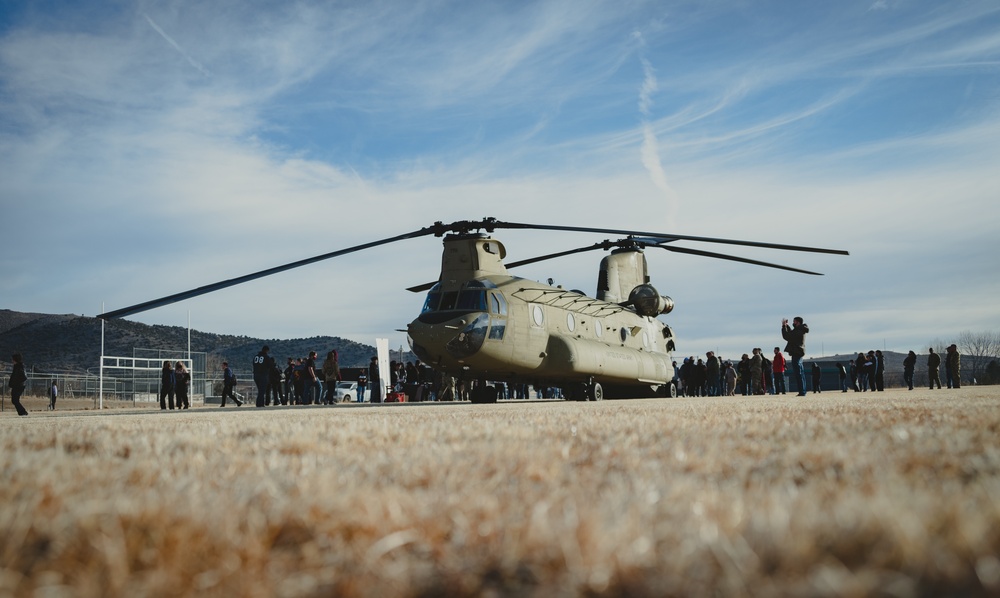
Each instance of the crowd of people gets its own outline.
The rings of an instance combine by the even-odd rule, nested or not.
[[[784,351],[776,345],[769,359],[761,348],[754,348],[736,363],[724,361],[711,350],[703,358],[686,357],[680,365],[674,360],[674,382],[680,396],[716,396],[786,394],[789,386],[801,396],[806,394],[806,375],[802,360],[805,354],[805,336],[810,330],[801,317],[795,317],[790,325],[787,319],[782,321],[781,334],[786,343]],[[287,358],[285,369],[280,369],[266,344],[252,361],[254,383],[257,389],[256,406],[336,404],[336,385],[342,378],[337,351],[331,350],[317,370],[317,353],[311,350],[305,358]],[[356,402],[365,402],[367,391],[371,402],[395,401],[468,401],[477,382],[455,378],[415,361],[407,363],[391,361],[388,368],[390,379],[385,392],[381,383],[377,356],[373,357],[357,378]],[[880,392],[885,390],[885,360],[881,350],[859,352],[855,359],[835,363],[841,392]],[[191,375],[183,362],[164,361],[161,372],[159,400],[161,410],[188,409]],[[9,383],[13,405],[21,417],[28,413],[21,402],[27,380],[22,354],[15,353]],[[955,343],[946,348],[944,363],[946,388],[961,388],[961,356]],[[223,362],[221,407],[225,407],[230,398],[238,407],[244,404],[235,391],[238,381],[228,362]],[[499,400],[529,398],[528,384],[491,382]],[[930,390],[943,388],[940,374],[941,356],[930,347],[926,366]],[[912,391],[918,356],[912,349],[903,362],[903,383]],[[811,391],[822,392],[822,370],[817,362],[811,364]],[[49,388],[49,409],[54,411],[59,386],[53,381]],[[559,398],[559,388],[537,389],[539,398]],[[786,385],[785,375],[789,373],[792,384]]]
[[[791,358],[786,360],[781,349],[775,346],[770,360],[759,347],[752,349],[751,354],[744,353],[738,362],[724,361],[709,350],[704,359],[691,356],[683,359],[681,364],[674,362],[674,381],[681,396],[716,396],[786,394],[785,372],[790,373],[799,396],[805,396],[807,388],[802,360],[805,354],[805,336],[810,330],[800,317],[796,317],[791,325],[783,319],[781,331],[786,344],[784,350]],[[885,359],[881,350],[871,350],[866,353],[860,351],[856,359],[835,363],[841,392],[880,392],[885,390]],[[944,362],[947,388],[960,388],[961,372],[960,354],[955,343],[946,348],[947,355]],[[940,377],[941,357],[930,347],[927,363],[929,389],[942,388]],[[903,379],[909,390],[913,389],[917,354],[911,350],[903,362]],[[812,393],[822,392],[822,370],[819,363],[813,362],[810,369]]]
[[[266,344],[252,360],[253,381],[257,389],[256,407],[292,405],[332,404],[336,402],[335,392],[337,382],[342,381],[337,351],[330,350],[321,364],[317,365],[318,355],[315,351],[309,351],[306,357],[288,357],[284,368],[279,367],[276,360],[270,356],[270,349]],[[227,392],[231,394],[236,382],[234,377],[231,385],[225,381],[228,377],[224,375],[222,407],[225,407]],[[359,380],[359,392],[363,393],[362,386]],[[228,369],[228,364],[223,364],[224,368]]]

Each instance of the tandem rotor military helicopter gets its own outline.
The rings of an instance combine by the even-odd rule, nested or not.
[[[505,222],[486,217],[481,221],[436,222],[429,227],[309,258],[101,314],[103,320],[119,318],[328,259],[395,242],[432,235],[444,238],[440,275],[435,282],[407,289],[414,292],[428,292],[421,312],[406,328],[412,350],[425,365],[463,379],[479,381],[472,397],[474,402],[495,402],[498,394],[485,381],[521,382],[546,387],[560,387],[567,398],[577,400],[675,395],[671,355],[676,345],[671,327],[656,318],[673,310],[673,301],[650,285],[644,248],[657,248],[673,252],[735,261],[814,275],[818,273],[761,261],[677,246],[675,242],[684,241],[846,255],[847,251],[768,243],[651,232]],[[596,297],[511,275],[507,269],[595,249],[612,251],[600,261]],[[505,264],[506,248],[492,233],[498,229],[523,229],[608,234],[622,238]]]

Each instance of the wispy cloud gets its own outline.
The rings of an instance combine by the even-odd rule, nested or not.
[[[181,1],[169,7],[151,4],[131,15],[65,8],[65,16],[13,18],[0,38],[0,187],[7,222],[25,223],[0,236],[0,266],[17,287],[4,295],[11,309],[93,313],[103,299],[117,306],[446,220],[495,216],[512,220],[646,228],[858,249],[852,258],[749,255],[827,272],[820,281],[687,256],[651,255],[654,281],[679,302],[671,321],[688,343],[733,337],[759,321],[770,331],[777,312],[809,310],[858,336],[893,304],[912,317],[893,322],[894,334],[904,339],[944,324],[932,312],[910,311],[916,255],[924,278],[952,280],[948,263],[967,259],[969,248],[922,244],[945,230],[992,250],[988,199],[1000,192],[995,169],[1000,133],[993,76],[1000,53],[1000,11],[992,1],[945,6],[907,2],[867,11],[868,5],[803,5],[779,12],[764,7],[752,15],[730,5],[669,3],[586,4],[562,0],[517,5],[436,1],[256,6]],[[391,247],[281,277],[142,316],[143,321],[171,322],[192,308],[198,327],[276,337],[347,330],[359,340],[401,327],[421,301],[399,289],[423,281],[440,264],[436,240]],[[526,269],[525,277],[557,277],[567,286],[587,289],[593,284],[595,260],[581,257]],[[502,236],[517,258],[582,241],[510,232]],[[988,327],[999,319],[989,285],[976,283],[965,294],[984,308],[964,311]],[[948,303],[954,285],[919,290],[924,301]],[[956,207],[979,218],[926,218]],[[798,284],[796,298],[774,291]],[[739,310],[727,290],[740,287]]]

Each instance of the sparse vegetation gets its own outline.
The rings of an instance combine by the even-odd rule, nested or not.
[[[777,595],[997,595],[1000,591],[1000,413],[996,386],[960,390],[811,395],[806,399],[782,397],[649,400],[594,403],[356,406],[98,414],[33,413],[25,419],[3,414],[3,483],[0,487],[0,594],[155,595],[211,594],[276,596],[587,595],[621,596]]]
[[[10,310],[0,310],[0,371],[7,371],[2,366],[14,351],[24,354],[27,368],[40,372],[83,373],[99,365],[101,342],[101,321],[92,317],[14,312]],[[375,351],[375,347],[332,336],[316,336],[305,339],[265,339],[191,331],[192,352],[206,352],[213,372],[223,360],[228,360],[239,370],[250,367],[252,357],[267,343],[282,365],[286,357],[303,357],[312,349],[323,355],[330,349],[337,349],[342,367],[365,366]],[[148,325],[127,320],[111,320],[105,326],[105,350],[108,355],[130,356],[136,348],[173,350],[180,351],[187,349],[187,329],[179,326]],[[405,352],[404,360],[414,359],[411,353]]]

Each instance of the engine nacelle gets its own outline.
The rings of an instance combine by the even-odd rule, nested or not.
[[[636,311],[639,315],[652,317],[657,315],[670,313],[674,307],[674,303],[672,299],[666,296],[661,296],[658,292],[652,285],[647,283],[635,287],[630,293],[629,298],[629,302],[634,306]]]

